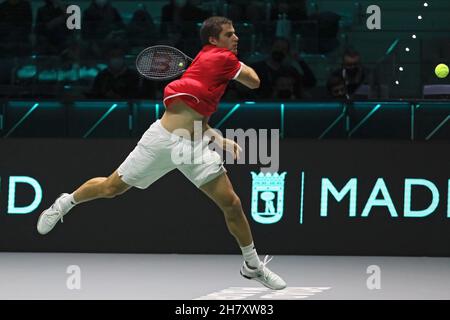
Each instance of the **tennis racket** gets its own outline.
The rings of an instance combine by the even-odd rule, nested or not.
[[[139,73],[147,79],[156,80],[169,80],[177,77],[186,71],[187,68],[193,60],[193,59],[174,47],[162,45],[156,45],[145,49],[137,56],[136,63],[136,67]]]

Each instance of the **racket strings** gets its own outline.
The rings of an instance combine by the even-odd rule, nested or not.
[[[186,61],[185,57],[181,54],[169,48],[153,48],[141,54],[137,62],[137,66],[140,72],[145,76],[153,78],[166,78],[173,77],[179,74],[185,69],[186,65]]]

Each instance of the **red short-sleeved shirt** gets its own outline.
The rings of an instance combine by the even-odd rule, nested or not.
[[[166,108],[170,106],[170,102],[175,97],[179,97],[188,105],[199,113],[208,117],[217,110],[217,106],[230,80],[237,78],[242,68],[241,64],[234,53],[225,48],[219,48],[213,45],[205,45],[182,76],[181,78],[171,82],[164,88],[164,104]]]

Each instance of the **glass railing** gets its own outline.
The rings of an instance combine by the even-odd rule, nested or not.
[[[411,100],[401,101],[376,100],[368,101],[343,101],[339,102],[321,101],[298,102],[286,101],[247,101],[221,102],[217,111],[210,119],[211,127],[223,130],[227,128],[256,129],[278,129],[281,138],[336,139],[397,139],[415,141],[450,141],[450,101]],[[7,138],[30,138],[49,137],[80,138],[116,138],[139,137],[156,120],[162,116],[164,108],[160,100],[63,100],[29,99],[0,101],[0,136]]]

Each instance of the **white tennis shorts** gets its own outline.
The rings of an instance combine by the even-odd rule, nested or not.
[[[195,185],[199,187],[217,177],[227,171],[223,164],[224,162],[219,154],[208,147],[208,141],[205,137],[201,142],[196,142],[171,133],[161,125],[160,120],[156,120],[143,135],[132,152],[128,156],[118,168],[118,174],[124,182],[130,185],[144,190],[161,177],[175,168],[179,170]]]

